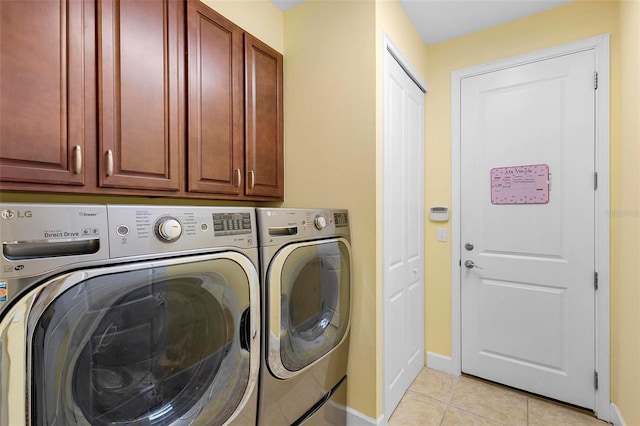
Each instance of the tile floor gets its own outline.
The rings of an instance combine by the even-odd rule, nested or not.
[[[414,381],[389,420],[389,426],[428,426],[433,425],[440,426],[520,426],[604,426],[608,424],[584,412],[520,392],[466,376],[456,377],[434,370],[425,368]]]

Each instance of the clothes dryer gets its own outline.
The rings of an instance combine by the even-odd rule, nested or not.
[[[0,424],[9,425],[198,425],[256,425],[259,358],[259,296],[258,257],[254,208],[242,208],[94,205],[0,204],[0,236],[2,244],[0,279]]]
[[[347,366],[351,309],[351,252],[348,214],[347,210],[309,209],[281,209],[257,208],[259,237],[263,311],[263,339],[260,375],[258,424],[266,426],[295,425],[346,425]]]

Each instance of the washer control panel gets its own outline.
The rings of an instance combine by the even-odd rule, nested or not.
[[[30,288],[34,278],[64,268],[69,269],[75,264],[78,268],[82,265],[93,266],[117,262],[125,258],[132,260],[155,259],[165,256],[205,253],[220,250],[242,251],[257,264],[258,258],[255,208],[249,207],[150,206],[138,205],[39,204],[35,203],[0,203],[0,315],[8,305],[10,301]]]
[[[243,248],[257,247],[257,242],[254,209],[249,207],[151,206],[126,206],[108,205],[109,231],[109,238],[111,257],[119,257],[196,250],[225,246]]]

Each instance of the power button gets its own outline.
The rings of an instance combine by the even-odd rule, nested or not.
[[[119,236],[124,236],[128,235],[129,231],[129,228],[125,225],[121,225],[117,227],[116,232]]]

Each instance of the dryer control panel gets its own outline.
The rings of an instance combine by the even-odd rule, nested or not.
[[[334,237],[339,236],[348,237],[350,232],[348,214],[347,210],[341,209],[298,209],[276,208],[257,208],[256,212],[258,225],[260,245],[262,246],[282,244],[283,239],[289,241]]]

